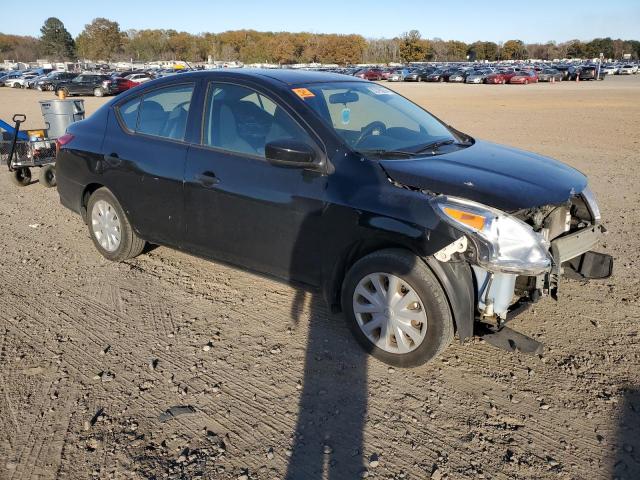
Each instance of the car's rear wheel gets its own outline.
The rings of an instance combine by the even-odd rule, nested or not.
[[[376,252],[364,257],[354,264],[345,277],[342,292],[342,305],[352,332],[364,348],[375,357],[384,362],[398,367],[409,367],[422,364],[435,358],[453,340],[454,330],[452,316],[445,293],[435,275],[420,258],[407,251],[399,249],[389,249]]]
[[[139,255],[144,249],[145,241],[136,235],[116,197],[107,188],[100,188],[93,193],[89,199],[87,206],[87,221],[89,232],[95,246],[100,254],[109,260],[119,262]]]
[[[46,165],[40,169],[39,176],[39,181],[44,187],[51,188],[57,186],[55,171],[55,165]]]

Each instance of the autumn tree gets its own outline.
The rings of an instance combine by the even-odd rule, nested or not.
[[[30,36],[9,35],[0,33],[0,57],[17,61],[28,62],[33,61],[39,58],[41,52],[40,49],[41,44],[39,40]]]
[[[400,37],[400,44],[399,48],[401,57],[404,62],[414,62],[426,60],[427,52],[426,43],[421,38],[421,33],[417,30],[411,30],[408,32],[403,33]]]
[[[41,34],[40,40],[41,46],[41,50],[43,54],[51,57],[55,60],[63,60],[75,58],[75,43],[71,35],[66,29],[62,21],[54,17],[50,17],[44,23],[40,30]]]
[[[84,29],[77,38],[76,43],[78,52],[82,57],[97,60],[112,60],[122,51],[123,43],[127,37],[120,32],[119,23],[103,18],[96,18],[89,24],[85,25]]]
[[[446,54],[447,60],[456,61],[461,61],[466,60],[467,56],[467,46],[464,42],[452,40],[447,42],[446,43]]]
[[[526,58],[527,52],[524,43],[520,40],[509,40],[504,43],[502,49],[502,59],[509,59],[518,60]]]

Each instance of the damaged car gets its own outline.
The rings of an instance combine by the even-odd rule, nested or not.
[[[72,124],[58,141],[57,178],[61,204],[80,214],[99,253],[111,261],[123,261],[142,253],[147,243],[164,245],[288,281],[321,294],[334,312],[342,312],[357,341],[375,357],[394,366],[413,367],[433,359],[458,336],[461,341],[480,334],[506,337],[507,346],[533,350],[537,342],[508,329],[505,325],[537,300],[558,297],[564,275],[600,279],[612,274],[612,257],[592,251],[605,231],[595,197],[583,173],[550,158],[476,139],[444,123],[404,97],[380,85],[336,74],[306,71],[249,69],[195,72],[152,80],[111,100],[86,120]]]

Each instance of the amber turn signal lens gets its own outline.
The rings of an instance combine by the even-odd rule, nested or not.
[[[482,230],[484,226],[485,220],[483,216],[456,209],[445,207],[444,210],[447,215],[461,223],[462,223],[476,230]]]

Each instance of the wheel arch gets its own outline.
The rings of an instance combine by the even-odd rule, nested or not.
[[[358,242],[347,248],[334,264],[332,270],[326,273],[322,288],[322,295],[333,313],[341,313],[341,294],[343,281],[347,272],[358,260],[376,251],[395,248],[409,251],[424,263],[434,273],[445,293],[452,314],[453,320],[461,342],[473,336],[475,316],[475,298],[474,279],[470,265],[466,262],[440,262],[433,257],[421,255],[409,242],[377,240]]]
[[[80,208],[81,209],[80,213],[86,224],[87,218],[87,208],[89,199],[94,192],[99,189],[104,187],[104,185],[97,183],[89,183],[82,192]]]

